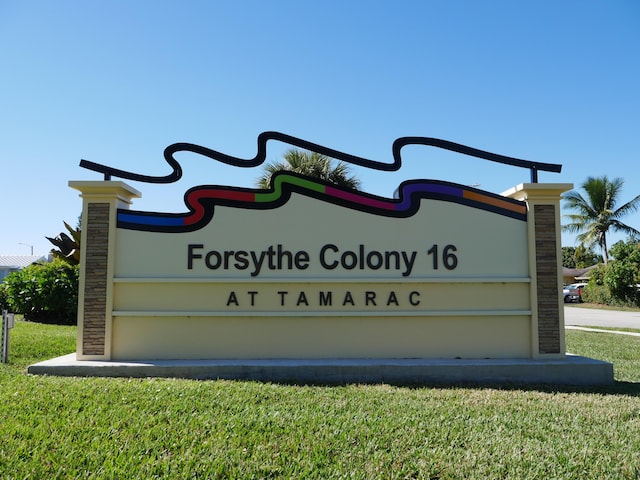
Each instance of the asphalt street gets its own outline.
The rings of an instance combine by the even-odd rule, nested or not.
[[[607,327],[630,328],[640,329],[640,312],[624,311],[584,308],[568,304],[564,306],[565,326],[592,326]]]

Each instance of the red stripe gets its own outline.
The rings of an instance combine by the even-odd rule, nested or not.
[[[199,189],[191,192],[187,197],[186,201],[188,206],[189,206],[194,210],[193,214],[185,218],[184,223],[188,225],[194,224],[200,221],[204,217],[205,211],[201,201],[205,199],[222,199],[248,203],[251,203],[255,201],[255,194],[251,192],[247,192],[234,190],[218,189]]]

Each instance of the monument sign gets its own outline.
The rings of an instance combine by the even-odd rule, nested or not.
[[[149,177],[85,161],[80,166],[103,173],[105,180],[69,182],[84,197],[77,361],[137,362],[144,361],[262,361],[330,361],[334,362],[422,360],[565,360],[564,327],[561,292],[559,198],[572,184],[537,184],[538,170],[559,171],[561,166],[513,159],[437,139],[413,137],[397,139],[393,147],[394,163],[383,163],[360,158],[279,133],[269,132],[259,135],[257,157],[245,160],[192,144],[174,144],[165,150],[165,158],[174,171],[165,177]],[[173,154],[186,150],[240,167],[256,167],[265,160],[267,140],[277,140],[358,165],[388,171],[401,168],[401,148],[409,143],[429,146],[531,169],[531,181],[499,194],[443,181],[418,179],[402,182],[392,198],[344,188],[290,172],[274,174],[269,190],[203,184],[186,191],[184,213],[146,212],[131,208],[140,192],[122,181],[111,181],[112,176],[135,181],[162,183],[180,179],[181,169]]]

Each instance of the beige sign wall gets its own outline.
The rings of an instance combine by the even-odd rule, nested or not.
[[[372,214],[294,192],[284,205],[266,210],[216,205],[211,222],[192,232],[158,232],[116,227],[118,215],[139,192],[120,182],[71,182],[84,196],[84,225],[90,226],[89,214],[98,203],[109,211],[100,220],[108,229],[108,244],[99,255],[92,253],[91,227],[83,230],[86,262],[105,257],[104,280],[104,306],[103,325],[96,302],[86,304],[97,288],[86,283],[96,276],[89,272],[81,278],[78,358],[83,359],[340,358],[525,358],[564,355],[559,274],[551,286],[538,284],[536,252],[535,198],[552,209],[551,234],[558,261],[559,241],[557,206],[560,193],[571,185],[521,186],[508,193],[522,201],[523,219],[455,202],[422,198],[417,213],[404,218]],[[541,309],[539,291],[557,305],[551,316],[551,343],[540,343],[539,313]],[[116,200],[105,200],[110,187]],[[549,225],[539,227],[548,235]]]

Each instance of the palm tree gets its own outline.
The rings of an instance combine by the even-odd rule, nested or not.
[[[262,175],[256,180],[256,185],[260,188],[269,189],[272,175],[279,171],[289,171],[320,179],[336,185],[342,187],[353,189],[358,189],[361,184],[360,180],[356,177],[350,174],[349,166],[343,162],[339,162],[334,166],[331,158],[315,152],[311,152],[294,149],[291,149],[285,152],[282,162],[269,163],[264,167]]]
[[[583,247],[589,248],[596,243],[602,250],[605,265],[608,263],[608,248],[606,235],[610,230],[623,232],[634,237],[640,236],[640,231],[625,224],[620,221],[624,216],[637,211],[640,206],[640,195],[616,209],[624,182],[623,178],[616,178],[610,181],[606,176],[600,178],[590,177],[580,186],[586,192],[586,198],[576,191],[571,191],[562,196],[565,201],[564,206],[577,212],[564,216],[571,222],[563,226],[564,231],[580,234],[575,237]]]

